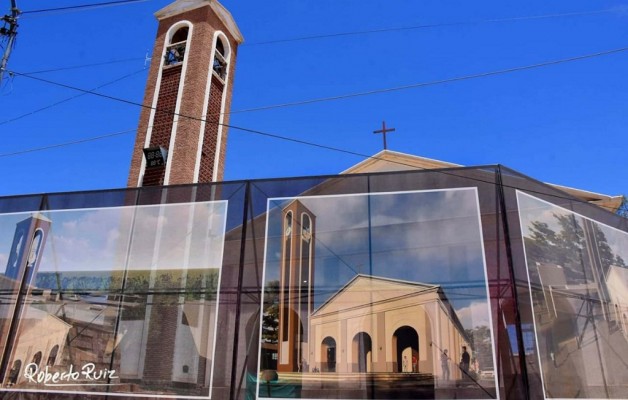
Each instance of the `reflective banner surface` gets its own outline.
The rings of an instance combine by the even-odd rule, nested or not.
[[[113,395],[179,398],[209,398],[211,394],[217,318],[227,207],[227,201],[49,211],[0,215],[0,286],[1,292],[0,316],[1,391],[83,393],[99,393]]]
[[[628,373],[628,233],[613,228],[524,193],[517,192],[534,315],[534,328],[539,363],[541,367],[545,398],[627,398]]]
[[[386,193],[280,198],[269,199],[268,203],[261,333],[258,375],[249,378],[257,383],[257,398],[293,397],[300,398],[384,398],[405,399],[428,398],[497,398],[492,326],[477,190],[473,188]]]

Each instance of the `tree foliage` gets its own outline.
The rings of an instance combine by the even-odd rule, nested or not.
[[[548,263],[563,266],[566,278],[573,283],[584,283],[588,274],[585,268],[589,263],[586,243],[585,232],[583,226],[584,220],[572,214],[567,215],[552,213],[561,230],[554,231],[547,222],[539,221],[532,221],[529,227],[529,235],[525,238],[526,252],[529,268],[532,273],[536,272],[535,263]],[[608,243],[606,236],[598,224],[593,223],[591,233],[595,241],[594,245],[603,269],[606,270],[612,265],[627,267],[621,256],[615,254]]]
[[[279,338],[279,304],[280,288],[278,280],[268,281],[264,290],[264,311],[262,317],[262,339],[264,342],[276,344]]]

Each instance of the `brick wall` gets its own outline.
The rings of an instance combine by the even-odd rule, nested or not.
[[[176,107],[179,85],[182,69],[181,64],[164,69],[159,90],[159,97],[157,103],[157,111],[154,116],[152,132],[150,143],[151,147],[160,146],[169,149],[175,111]],[[165,173],[165,166],[146,168],[144,176],[142,186],[148,186],[163,185]]]
[[[213,57],[211,51],[215,31],[220,30],[227,36],[231,49],[228,86],[225,98],[225,112],[229,111],[231,103],[231,91],[235,68],[235,60],[237,53],[237,41],[230,37],[227,29],[208,5],[185,13],[161,20],[158,28],[144,100],[145,105],[152,106],[158,75],[163,62],[162,51],[168,29],[174,24],[183,20],[190,21],[193,25],[188,41],[189,45],[186,51],[187,63],[186,75],[183,79],[183,88],[176,133],[174,148],[169,149],[168,162],[171,166],[168,184],[193,183],[200,136],[201,118],[205,111],[209,114],[209,119],[220,113],[220,102],[222,98],[222,84],[217,86],[212,82],[210,101],[206,108],[204,103],[205,91],[208,77],[213,77],[210,68]],[[172,113],[176,104],[176,94],[179,88],[175,86],[174,81],[180,82],[175,75],[174,67],[169,67],[163,71],[157,104],[157,108],[166,112],[156,114],[152,129],[151,144],[157,144],[168,147],[169,137],[167,141],[160,135],[165,134],[169,123],[172,129]],[[150,109],[142,109],[129,173],[128,186],[132,187],[136,186],[140,175],[143,155],[143,149],[150,122]],[[199,175],[199,182],[210,182],[213,174],[214,157],[217,144],[217,133],[215,121],[206,124],[205,134],[206,142],[202,146],[203,158],[201,160],[202,168]],[[222,180],[223,175],[227,135],[227,129],[223,128],[219,163],[218,180]],[[154,172],[147,173],[142,185],[162,184],[165,171],[160,173]],[[224,123],[228,123],[229,119],[228,113],[224,118]]]
[[[177,299],[172,296],[162,295],[154,295],[153,300],[153,305],[151,310],[144,365],[144,382],[148,384],[154,384],[163,383],[168,384],[172,381],[174,352],[175,348],[176,329],[179,322],[178,317],[178,306],[176,302]]]
[[[215,154],[218,143],[218,133],[220,130],[220,116],[224,85],[216,76],[212,76],[210,95],[207,108],[206,116],[206,123],[204,133],[204,141],[202,147],[202,152],[199,175],[199,182],[211,182],[213,178]]]

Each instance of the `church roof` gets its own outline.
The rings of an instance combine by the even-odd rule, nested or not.
[[[23,334],[27,334],[28,331],[33,330],[33,335],[42,335],[42,327],[46,331],[55,331],[61,329],[69,330],[73,326],[57,317],[47,312],[30,306],[27,313],[22,317],[20,323]]]
[[[368,275],[358,274],[327,300],[317,309],[312,313],[312,317],[328,313],[334,313],[377,303],[419,294],[421,293],[436,292],[440,289],[440,285],[434,285],[393,279]]]
[[[206,6],[210,6],[214,12],[221,20],[231,35],[238,43],[242,43],[244,40],[243,36],[230,12],[216,0],[176,0],[176,1],[156,12],[155,17],[160,20],[199,8]]]
[[[462,167],[462,165],[442,161],[414,155],[388,150],[383,150],[367,159],[359,163],[340,173],[344,174],[402,171],[418,169],[434,169],[443,168]]]
[[[357,164],[342,172],[341,174],[349,174],[400,171],[411,170],[422,170],[463,167],[462,165],[394,151],[387,150],[383,150],[373,156]],[[564,192],[579,199],[602,207],[612,212],[617,212],[623,201],[623,196],[619,195],[607,195],[559,185],[548,183],[546,184]]]

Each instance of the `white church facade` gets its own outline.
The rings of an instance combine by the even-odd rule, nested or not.
[[[451,377],[460,378],[460,373],[454,365],[461,360],[462,346],[470,348],[469,341],[459,320],[444,294],[438,285],[430,285],[365,275],[357,275],[311,315],[309,323],[311,338],[309,366],[324,372],[405,372],[426,373],[442,378],[441,360],[444,350],[448,353]]]

